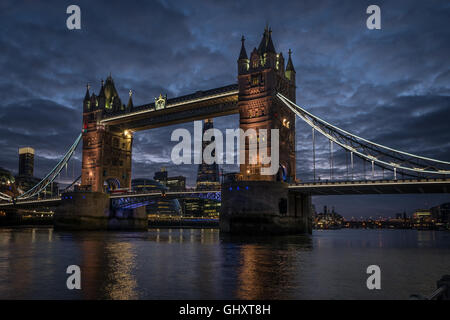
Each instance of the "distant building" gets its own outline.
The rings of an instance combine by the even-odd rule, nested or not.
[[[202,199],[194,198],[187,198],[182,200],[183,214],[183,216],[192,217],[196,217],[203,216],[203,203]]]
[[[219,172],[219,168],[217,163],[207,164],[203,161],[198,167],[197,178],[196,186],[197,190],[203,190],[220,187]],[[214,128],[212,119],[205,119],[203,127],[203,135],[206,130]],[[207,141],[203,141],[202,146],[202,152],[209,143]]]
[[[418,211],[414,212],[412,217],[413,227],[419,229],[424,229],[422,228],[428,229],[432,227],[435,223],[435,219],[432,217],[431,212],[430,210],[416,210]]]
[[[342,216],[337,213],[333,206],[331,212],[330,211],[325,204],[323,211],[323,213],[315,213],[313,215],[313,227],[317,229],[333,229],[340,228],[344,225],[344,220]],[[315,208],[314,211],[315,212]]]
[[[217,201],[205,200],[204,199],[203,206],[203,216],[215,217],[219,216],[220,212],[221,203]]]
[[[182,176],[176,176],[172,177],[168,177],[167,180],[166,185],[169,189],[171,191],[185,191],[186,189],[186,177]]]
[[[216,217],[219,215],[221,203],[219,202],[209,200],[205,199],[195,198],[187,198],[181,200],[183,211],[183,216],[192,217]]]
[[[208,190],[220,188],[219,167],[217,163],[207,164],[203,161],[198,167],[196,186],[196,190]],[[184,202],[184,214],[188,216],[218,216],[220,211],[220,202],[203,199],[186,199]],[[206,130],[214,128],[212,119],[206,119],[203,124],[203,135]],[[203,141],[202,146],[202,153],[210,142],[206,141]]]
[[[441,222],[446,223],[450,223],[450,203],[445,203],[431,208],[430,211],[432,216]]]
[[[34,158],[35,150],[30,147],[26,147],[22,148],[19,148],[19,174],[15,178],[15,183],[19,193],[23,193],[29,190],[41,181],[41,179],[34,176]],[[59,186],[57,182],[52,182],[37,197],[44,198],[59,195]]]
[[[32,177],[34,172],[34,149],[30,147],[19,148],[19,176],[25,176]]]
[[[146,211],[148,215],[181,215],[181,208],[178,200],[174,199],[163,199],[161,198],[150,202],[146,207]],[[166,191],[169,189],[160,182],[155,180],[147,179],[133,179],[131,183],[133,191],[142,192],[148,192],[157,190],[160,191]]]
[[[431,211],[429,210],[418,210],[413,213],[413,219],[422,219],[431,218]]]
[[[154,180],[158,181],[164,185],[166,184],[168,177],[168,171],[167,173],[166,168],[162,167],[160,171],[155,172],[154,176]]]
[[[171,191],[184,191],[186,188],[186,178],[183,176],[178,176],[170,177],[169,178],[168,173],[164,167],[159,171],[155,172],[154,176],[154,180],[159,182],[166,187]]]

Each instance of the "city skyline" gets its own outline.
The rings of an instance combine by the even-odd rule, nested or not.
[[[112,73],[121,98],[126,101],[128,90],[132,88],[134,105],[147,103],[160,94],[167,94],[169,98],[235,82],[235,62],[239,53],[241,34],[246,36],[249,50],[258,44],[264,24],[260,17],[264,15],[271,24],[276,49],[286,54],[290,47],[293,51],[292,58],[297,71],[297,102],[327,120],[363,137],[406,151],[443,160],[449,160],[447,120],[449,116],[450,70],[446,59],[450,49],[445,17],[450,8],[442,3],[441,7],[418,3],[406,12],[399,4],[380,2],[383,12],[383,28],[377,33],[365,29],[365,4],[346,3],[339,6],[330,2],[323,10],[303,4],[285,2],[276,8],[268,3],[267,14],[261,13],[257,20],[224,3],[205,6],[201,10],[196,4],[175,6],[169,2],[154,2],[151,11],[139,6],[139,10],[127,4],[127,10],[116,4],[108,6],[105,13],[113,17],[122,15],[136,20],[135,24],[112,24],[111,19],[103,25],[94,20],[97,3],[89,6],[79,3],[83,14],[82,30],[72,33],[64,27],[64,5],[52,7],[43,5],[24,8],[7,1],[2,6],[2,25],[16,36],[1,34],[0,41],[7,55],[2,67],[12,75],[11,80],[0,82],[0,91],[6,102],[0,109],[1,126],[0,131],[9,140],[0,142],[4,151],[0,157],[0,166],[10,170],[17,167],[17,147],[28,146],[35,148],[35,171],[41,176],[51,169],[80,130],[82,101],[86,81],[98,92],[101,79]],[[133,177],[147,177],[164,165],[171,173],[185,175],[192,186],[195,176],[191,166],[175,166],[170,164],[170,132],[177,127],[192,129],[192,123],[151,130],[136,134],[133,158]],[[447,196],[382,196],[385,201],[379,201],[380,196],[330,196],[315,201],[317,208],[323,203],[334,203],[342,212],[368,210],[367,217],[380,210],[407,211],[446,202]],[[309,153],[310,132],[298,121],[297,144],[297,176],[301,179],[310,175],[311,161],[304,155]],[[240,125],[236,115],[213,119],[217,128],[236,128]],[[318,153],[319,173],[325,179],[328,174],[326,147]],[[215,17],[223,18],[211,30],[206,30],[198,17]],[[282,19],[276,10],[283,10],[288,17],[292,10],[301,16],[296,20]],[[24,32],[37,25],[42,29],[36,39],[26,36]],[[146,41],[148,35],[142,26],[148,24],[152,41]],[[17,9],[26,13],[19,19],[12,15]],[[234,24],[223,17],[228,14],[241,23]],[[78,152],[75,162],[79,171],[81,158]],[[158,28],[158,23],[170,21],[166,28]],[[353,19],[341,20],[345,11]],[[155,17],[144,24],[147,14]],[[339,18],[339,28],[332,28]],[[37,18],[40,11],[46,19]],[[333,18],[323,22],[327,14]],[[116,49],[109,40],[117,43]]]

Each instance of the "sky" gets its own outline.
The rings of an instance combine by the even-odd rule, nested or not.
[[[82,102],[88,81],[95,94],[99,91],[101,81],[111,73],[122,101],[126,104],[129,89],[133,90],[134,105],[149,103],[162,92],[170,98],[237,82],[237,59],[244,34],[248,53],[259,44],[266,24],[270,25],[276,50],[286,56],[289,48],[297,74],[297,103],[316,115],[339,127],[370,140],[404,151],[450,162],[450,27],[450,3],[446,1],[300,1],[196,1],[37,1],[19,1],[1,0],[0,5],[0,72],[0,166],[17,173],[19,147],[30,146],[36,150],[35,176],[43,176],[50,171],[76,138],[81,128]],[[325,204],[347,217],[390,215],[405,211],[410,214],[415,210],[450,201],[450,195],[376,196],[338,196],[314,197],[313,201],[319,212]],[[171,175],[186,175],[190,186],[195,185],[196,165],[175,166],[170,159],[171,148],[177,143],[170,141],[171,132],[178,127],[193,128],[193,122],[135,133],[133,149],[133,176],[152,178],[155,171],[165,166]],[[297,176],[302,180],[310,180],[312,176],[311,129],[300,120],[296,120]],[[324,179],[329,178],[328,146],[324,138],[317,141],[317,175]],[[381,30],[370,30],[366,28],[367,6],[375,4],[381,8]],[[67,30],[67,6],[77,4],[81,9],[81,30]],[[238,115],[213,119],[216,127],[222,129],[239,127]],[[78,150],[67,175],[61,176],[61,182],[66,182],[81,169],[81,158]],[[344,175],[345,153],[337,151],[335,157],[336,175]],[[237,166],[226,166],[225,171],[237,170]]]

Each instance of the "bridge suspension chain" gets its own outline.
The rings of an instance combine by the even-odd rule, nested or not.
[[[80,181],[81,177],[81,175],[79,176],[75,179],[74,178],[73,182],[66,187],[65,188],[62,192],[63,192],[63,193],[67,191],[79,181]]]
[[[319,132],[332,142],[337,144],[351,153],[352,180],[353,178],[353,154],[372,164],[372,176],[374,176],[374,166],[376,165],[380,167],[394,172],[395,180],[399,171],[403,174],[416,177],[424,174],[439,175],[446,175],[450,174],[450,162],[443,161],[416,155],[391,148],[368,140],[358,136],[332,125],[307,111],[279,93],[277,93],[277,97],[291,110],[315,130]]]
[[[48,185],[52,183],[55,180],[71,158],[76,149],[80,142],[83,135],[80,133],[76,140],[69,149],[64,156],[52,170],[38,183],[30,189],[16,198],[19,200],[23,200],[31,198],[37,195],[41,192],[46,189]],[[8,200],[12,200],[11,196]]]
[[[4,200],[9,201],[13,198],[12,197],[6,194],[0,192],[0,200]]]

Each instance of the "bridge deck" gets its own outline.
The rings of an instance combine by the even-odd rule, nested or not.
[[[292,184],[288,187],[290,192],[295,192],[313,195],[353,195],[376,194],[415,194],[438,193],[450,193],[450,179],[425,179],[421,180],[377,180],[330,182],[300,183],[296,184]],[[10,202],[4,202],[0,203],[0,207],[6,208],[9,207],[26,207],[51,206],[58,205],[62,198],[51,198],[47,199],[20,201],[14,205]],[[164,193],[164,196],[172,199],[199,196],[205,194],[220,193],[220,190],[204,190],[200,191],[190,190],[184,191],[168,191]],[[135,198],[152,198],[163,197],[162,193],[158,191],[152,192],[119,194],[110,196],[111,201],[126,198],[130,199]]]
[[[326,182],[304,183],[289,186],[289,190],[295,192],[305,193],[313,195],[344,195],[379,194],[412,194],[435,193],[450,193],[450,179],[424,179],[422,180],[376,180],[333,182]]]

